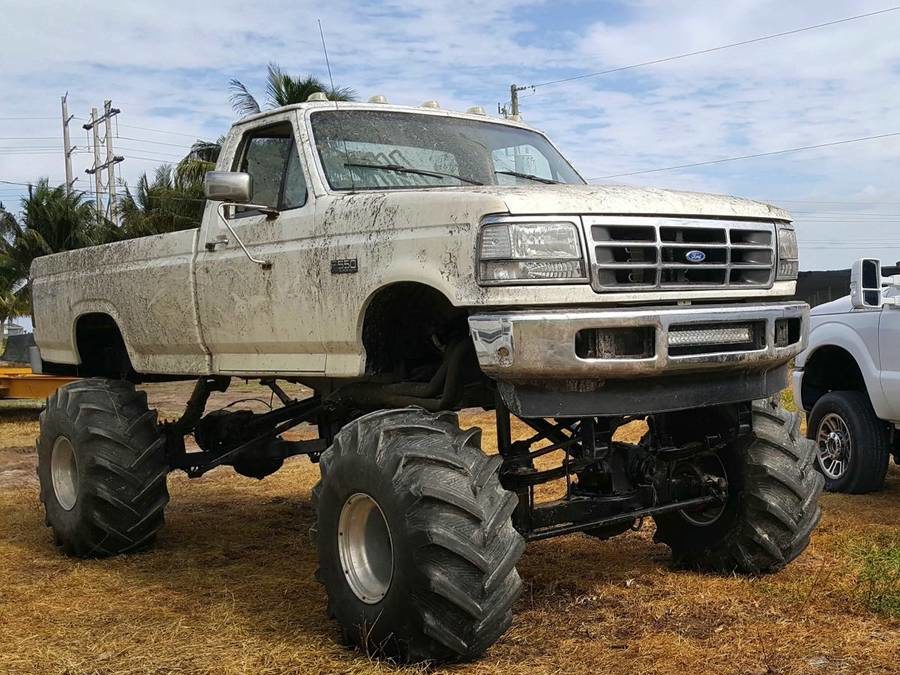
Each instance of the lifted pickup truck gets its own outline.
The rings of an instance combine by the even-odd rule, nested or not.
[[[651,517],[677,564],[725,573],[774,571],[801,554],[818,519],[822,478],[813,468],[814,444],[800,436],[798,419],[769,400],[787,384],[786,365],[804,346],[809,307],[792,300],[797,272],[797,244],[788,214],[772,206],[731,197],[587,184],[544,135],[516,120],[489,120],[480,109],[451,114],[431,102],[418,108],[387,105],[377,99],[366,104],[313,101],[254,115],[234,124],[206,184],[208,200],[201,228],[39,258],[32,268],[37,341],[47,368],[88,377],[49,398],[38,442],[42,499],[59,547],[75,556],[113,555],[147,548],[163,524],[167,472],[179,469],[194,477],[222,464],[258,479],[278,469],[287,456],[305,454],[322,469],[314,494],[321,583],[346,640],[410,661],[476,657],[506,631],[522,584],[515,568],[526,541],[579,532],[608,539]],[[134,384],[162,378],[197,379],[182,418],[161,425]],[[281,401],[272,411],[206,410],[210,393],[226,389],[232,377],[260,379]],[[455,411],[472,407],[495,411],[498,456],[482,452],[480,428],[460,429]],[[650,429],[638,445],[614,441],[617,428],[640,418]],[[307,421],[317,426],[318,439],[298,442],[280,438],[283,431]],[[565,484],[563,498],[541,502],[534,488],[554,480]],[[303,401],[288,397],[278,381],[302,382],[314,392]],[[528,439],[512,439],[511,415],[534,431]],[[188,434],[201,451],[185,451]]]
[[[812,309],[809,347],[797,358],[793,378],[795,400],[809,413],[807,436],[818,444],[817,466],[825,477],[827,490],[863,494],[883,487],[891,453],[900,464],[900,289],[900,276],[882,278],[880,260],[862,259],[856,262],[851,271],[851,295]]]

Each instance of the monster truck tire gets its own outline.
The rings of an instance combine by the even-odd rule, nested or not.
[[[313,490],[319,557],[318,577],[327,592],[329,614],[339,622],[345,640],[361,647],[367,654],[399,658],[408,662],[475,659],[510,627],[513,606],[522,586],[515,567],[525,543],[513,527],[511,517],[518,498],[501,487],[498,477],[500,458],[486,456],[480,449],[480,429],[459,430],[456,414],[404,409],[377,412],[359,418],[343,427],[320,460],[321,480]]]
[[[737,572],[755,574],[776,571],[798,556],[808,545],[810,535],[821,516],[818,499],[823,487],[823,478],[815,469],[815,444],[800,435],[800,416],[789,413],[769,401],[757,401],[752,407],[752,432],[737,439],[717,454],[729,485],[727,499],[713,519],[702,519],[699,514],[678,512],[656,516],[656,540],[670,546],[675,566],[725,573]]]
[[[94,378],[79,381],[61,388],[48,398],[46,407],[40,416],[40,432],[37,442],[40,497],[45,509],[47,525],[52,528],[56,544],[67,554],[79,557],[104,557],[141,550],[150,546],[164,522],[164,510],[169,498],[166,483],[167,467],[163,437],[156,424],[156,412],[148,409],[146,394],[135,390],[132,384],[122,381]]]
[[[866,394],[858,391],[835,391],[822,396],[813,407],[808,423],[807,436],[817,444],[817,468],[825,476],[825,490],[859,494],[878,490],[883,487],[891,453],[889,427],[877,417]],[[832,452],[839,452],[844,461],[839,464],[828,454]],[[834,440],[829,441],[827,436],[833,436]]]

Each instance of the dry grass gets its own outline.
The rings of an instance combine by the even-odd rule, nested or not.
[[[324,615],[325,596],[313,576],[317,560],[307,534],[313,518],[308,496],[319,471],[304,458],[288,462],[284,470],[260,482],[239,477],[226,467],[194,481],[173,474],[167,525],[156,548],[149,554],[90,562],[63,559],[53,548],[49,531],[43,525],[29,448],[38,429],[35,420],[18,415],[0,421],[0,673],[83,674],[214,673],[219,674],[416,672],[372,661],[338,645],[336,629]],[[825,496],[825,515],[809,550],[784,571],[763,579],[723,578],[668,570],[667,548],[652,543],[652,524],[606,543],[578,535],[529,545],[519,567],[526,586],[512,629],[477,663],[449,668],[449,672],[489,674],[588,673],[898,673],[900,621],[872,610],[866,600],[865,561],[858,551],[900,538],[900,471],[893,467],[885,492],[864,497]],[[183,386],[152,386],[152,397],[165,405],[187,397]],[[469,414],[463,423],[489,425],[489,416]],[[496,447],[493,436],[485,433],[485,448]]]

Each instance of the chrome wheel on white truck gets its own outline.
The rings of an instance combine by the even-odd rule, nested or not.
[[[876,415],[866,394],[858,391],[836,391],[827,394],[818,400],[810,413],[807,436],[817,444],[817,466],[825,478],[825,488],[830,491],[853,493],[866,493],[881,489],[885,480],[891,453],[889,429]]]

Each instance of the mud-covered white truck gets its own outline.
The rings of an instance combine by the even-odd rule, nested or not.
[[[874,259],[860,259],[851,267],[851,294],[812,309],[810,334],[807,348],[796,360],[793,378],[794,400],[808,412],[807,436],[818,445],[818,467],[825,477],[827,490],[852,493],[865,493],[880,489],[884,483],[891,455],[900,464],[900,297],[900,275],[882,277],[881,261]]]
[[[516,120],[489,119],[479,108],[457,114],[430,104],[406,108],[373,100],[366,104],[313,101],[250,116],[233,125],[208,184],[202,227],[39,258],[32,267],[35,332],[46,370],[84,376],[48,399],[38,442],[41,495],[58,546],[73,556],[109,556],[147,548],[163,525],[167,472],[180,469],[195,477],[221,464],[258,479],[278,469],[287,456],[304,454],[321,466],[321,481],[313,490],[321,581],[345,639],[406,660],[468,659],[479,655],[506,630],[522,583],[515,567],[527,541],[580,532],[608,539],[651,517],[676,564],[726,573],[775,571],[802,552],[818,519],[822,476],[814,470],[814,445],[799,433],[799,420],[770,401],[786,384],[786,363],[804,347],[809,307],[793,301],[798,247],[787,212],[735,197],[587,184],[544,135]],[[134,382],[196,378],[195,390],[179,420],[160,424]],[[237,377],[261,380],[281,404],[265,414],[233,407],[207,412],[207,399]],[[481,451],[481,429],[461,429],[455,411],[473,407],[496,411],[497,456]],[[615,441],[616,429],[634,419],[646,419],[650,430],[637,445]],[[308,421],[319,429],[316,440],[286,441],[282,432]],[[551,481],[565,481],[565,496],[542,503],[534,488]],[[299,382],[313,390],[311,398],[292,400],[278,381]],[[511,415],[534,431],[528,438],[512,439]],[[185,449],[191,435],[200,451]]]

